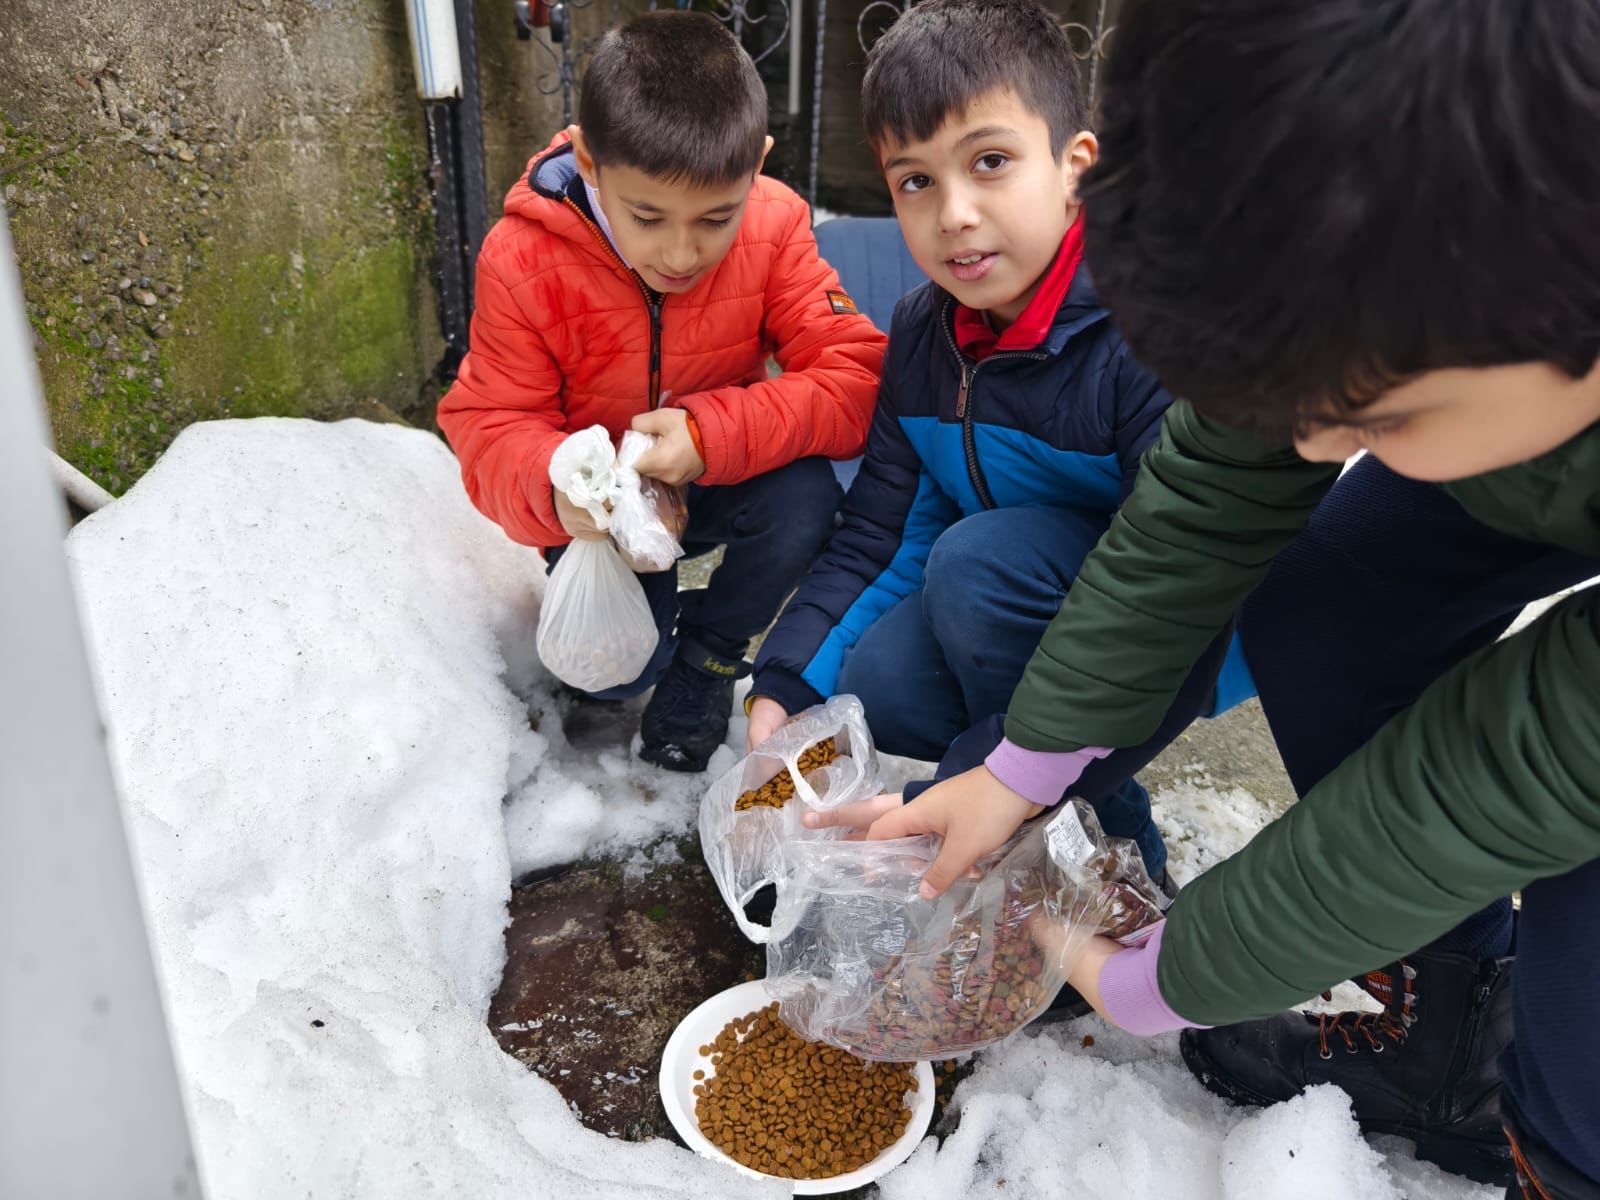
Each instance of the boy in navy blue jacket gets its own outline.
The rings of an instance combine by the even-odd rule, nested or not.
[[[1085,557],[1132,486],[1142,452],[1154,439],[1170,399],[1115,333],[1084,266],[1076,179],[1097,157],[1066,35],[1034,0],[929,0],[910,9],[872,50],[862,107],[910,252],[931,281],[906,295],[895,312],[877,407],[862,466],[843,509],[842,524],[781,616],[758,657],[749,709],[751,746],[796,712],[840,692],[860,696],[877,744],[891,753],[946,761],[941,773],[981,760],[1000,740],[1000,715]],[[1225,635],[1200,664],[1154,739],[1091,764],[1072,791],[1094,803],[1108,832],[1137,840],[1154,878],[1163,877],[1165,850],[1134,772],[1212,703],[1215,681],[1230,642]]]

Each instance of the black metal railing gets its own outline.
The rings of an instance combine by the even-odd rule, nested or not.
[[[574,98],[584,62],[602,37],[624,19],[622,0],[610,0],[610,16],[598,30],[583,36],[576,31],[577,14],[593,8],[596,0],[518,0],[516,5],[518,36],[531,41],[547,62],[537,75],[536,86],[545,96],[561,95],[564,123],[572,122]],[[709,4],[681,0],[674,7],[708,12],[728,25],[758,65],[788,42],[792,11],[788,0],[710,0]],[[651,12],[663,6],[652,0],[647,7]],[[776,20],[775,33],[762,27]],[[539,28],[547,31],[544,38],[534,35]]]
[[[536,86],[547,96],[560,96],[563,124],[572,123],[575,97],[586,60],[601,37],[637,7],[619,0],[516,0],[518,36],[533,43],[538,60]],[[804,18],[804,0],[666,0],[678,7],[708,12],[725,22],[759,65],[782,50],[788,60],[791,116],[795,116],[803,70],[798,26]],[[1067,10],[1060,20],[1079,59],[1087,63],[1086,86],[1091,106],[1097,98],[1099,67],[1114,31],[1113,17],[1119,0],[1046,0]],[[816,204],[821,167],[823,110],[829,0],[814,0],[815,20],[806,24],[812,33],[811,86],[805,191],[812,205]],[[915,0],[870,0],[856,18],[856,39],[864,53],[910,6]],[[604,21],[581,19],[589,11],[604,12]],[[656,0],[649,0],[648,9],[666,6]]]
[[[1108,24],[1108,0],[1093,0],[1086,5],[1080,1],[1068,6],[1071,12],[1059,22],[1067,34],[1077,58],[1088,63],[1087,91],[1091,106],[1097,98],[1098,69],[1115,26]],[[871,0],[857,17],[857,40],[863,52],[869,52],[873,43],[902,15],[910,8],[914,0]]]

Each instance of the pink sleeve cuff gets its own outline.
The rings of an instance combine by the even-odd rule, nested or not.
[[[1101,971],[1099,983],[1102,1003],[1109,1019],[1118,1026],[1138,1036],[1148,1036],[1186,1028],[1208,1028],[1188,1021],[1171,1008],[1160,993],[1157,977],[1157,965],[1165,927],[1163,921],[1148,938],[1139,945],[1124,949],[1107,960]]]
[[[1058,803],[1091,762],[1105,757],[1113,751],[1109,748],[1087,747],[1073,751],[1060,752],[1028,750],[1004,738],[985,760],[986,767],[1003,784],[1034,804],[1048,807]]]

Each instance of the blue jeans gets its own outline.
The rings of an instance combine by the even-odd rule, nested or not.
[[[940,761],[939,779],[979,764],[1003,737],[1003,715],[1027,665],[1086,557],[1109,524],[1105,516],[1060,508],[1001,508],[966,517],[942,533],[929,555],[922,588],[903,599],[868,628],[843,661],[836,689],[860,697],[877,745],[890,753]],[[1164,843],[1151,817],[1148,793],[1132,776],[1209,706],[1214,683],[1230,638],[1225,631],[1198,663],[1157,734],[1141,746],[1121,749],[1090,766],[1069,794],[1091,801],[1107,834],[1135,840],[1152,875],[1159,879],[1167,858]]]
[[[688,558],[724,546],[724,557],[705,588],[679,592],[676,564],[666,571],[638,575],[661,636],[655,652],[637,679],[593,694],[596,699],[627,699],[654,686],[681,647],[697,655],[737,661],[746,653],[750,639],[767,627],[804,576],[832,532],[843,494],[828,459],[806,458],[736,484],[688,488],[689,521],[682,543]],[[559,559],[562,548],[545,553],[551,570]]]
[[[1498,639],[1527,603],[1600,575],[1600,560],[1502,534],[1476,521],[1438,486],[1404,479],[1368,456],[1344,475],[1242,610],[1240,626],[1244,648],[1284,764],[1298,792],[1308,791],[1454,664]],[[1525,1124],[1577,1169],[1600,1182],[1600,1094],[1592,1083],[1600,1054],[1600,1025],[1593,1020],[1600,973],[1600,861],[1526,887],[1515,940],[1514,1043],[1501,1062],[1507,1089]],[[1435,943],[1437,949],[1484,957],[1503,955],[1513,945],[1510,899],[1490,906]]]

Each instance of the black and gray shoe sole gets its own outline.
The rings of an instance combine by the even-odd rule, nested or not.
[[[667,770],[683,773],[701,773],[705,771],[712,755],[708,754],[703,757],[691,757],[680,747],[672,744],[656,745],[647,743],[640,746],[638,753],[639,759]]]

